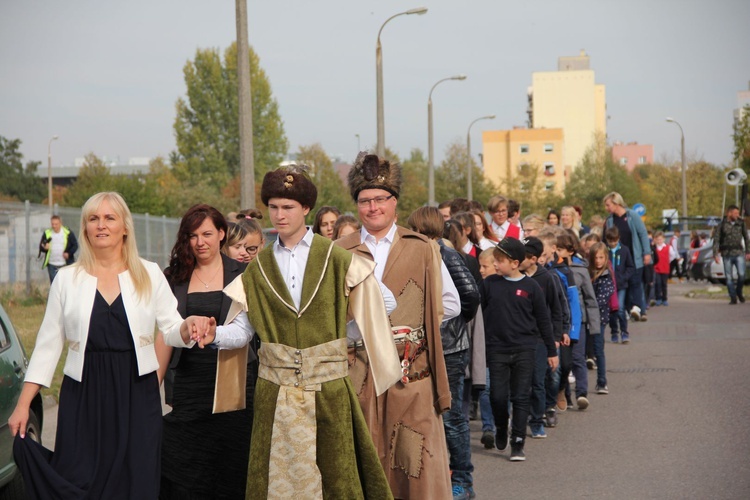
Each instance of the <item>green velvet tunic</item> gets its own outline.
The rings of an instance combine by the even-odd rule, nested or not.
[[[243,282],[247,297],[248,317],[262,343],[277,343],[296,348],[303,349],[346,337],[346,327],[348,304],[346,277],[353,255],[337,246],[328,254],[331,241],[315,234],[304,274],[300,306],[301,314],[296,310],[270,245],[247,268],[243,276]],[[323,383],[320,391],[316,393],[317,449],[317,464],[322,477],[324,498],[337,499],[371,498],[376,499],[393,498],[350,379],[346,377]],[[252,435],[246,498],[267,498],[270,448],[279,386],[267,380],[258,378],[254,401],[255,413]]]

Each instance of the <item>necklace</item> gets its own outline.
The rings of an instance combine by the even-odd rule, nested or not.
[[[199,279],[200,282],[204,284],[205,289],[209,289],[209,283],[213,282],[216,277],[221,269],[222,269],[222,266],[218,266],[218,267],[212,278],[207,282],[202,280],[198,273],[197,267],[194,271],[195,276]]]

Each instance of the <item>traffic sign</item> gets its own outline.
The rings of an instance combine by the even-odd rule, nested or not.
[[[637,203],[633,205],[633,211],[642,217],[646,214],[646,206],[641,203]]]

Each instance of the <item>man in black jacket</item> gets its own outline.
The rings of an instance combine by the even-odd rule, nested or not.
[[[750,240],[744,220],[740,217],[739,208],[735,205],[730,205],[727,209],[725,217],[715,231],[713,242],[713,252],[716,263],[722,257],[727,286],[730,297],[730,304],[737,304],[737,299],[744,304],[745,300],[743,293],[744,280],[746,265],[746,260],[750,259]],[[733,266],[737,272],[736,285],[733,277]]]

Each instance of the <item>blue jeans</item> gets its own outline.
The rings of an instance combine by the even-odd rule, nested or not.
[[[445,361],[451,395],[451,409],[443,415],[443,420],[447,445],[450,456],[450,468],[452,472],[451,480],[454,485],[473,486],[472,473],[474,468],[471,462],[470,433],[469,426],[464,414],[462,404],[465,373],[469,358],[469,349],[445,355]]]
[[[50,281],[51,284],[53,281],[61,266],[56,266],[49,264],[48,263],[47,268],[48,272]]]
[[[629,305],[634,305],[640,307],[641,313],[645,313],[647,309],[646,307],[643,288],[643,268],[636,268],[628,283],[627,294]]]
[[[597,335],[590,335],[593,343],[597,366],[597,386],[603,387],[607,385],[606,370],[605,345],[604,347],[605,342],[604,337],[606,329],[606,324],[602,324],[601,329],[601,333]]]
[[[735,299],[738,295],[743,297],[743,292],[744,280],[746,268],[745,255],[740,255],[736,256],[722,256],[725,276],[728,290],[731,299]],[[737,283],[735,283],[732,274],[732,267],[735,267],[737,271]]]
[[[482,422],[482,432],[486,431],[495,432],[494,418],[492,412],[492,407],[490,403],[490,373],[489,368],[486,371],[486,388],[480,395],[479,404]]]
[[[588,371],[585,356],[585,344],[582,334],[582,339],[572,345],[572,357],[573,361],[572,370],[576,380],[575,392],[577,397],[583,396],[587,396],[588,390]]]
[[[547,349],[543,342],[539,342],[535,351],[535,361],[534,370],[532,376],[532,388],[530,408],[530,424],[535,424],[542,425],[546,407],[546,399],[545,382],[548,366],[547,353]]]
[[[626,303],[627,288],[622,289],[618,289],[618,309],[617,313],[610,316],[610,325],[613,333],[617,332],[628,333],[628,319],[629,315]],[[618,328],[618,322],[619,324],[619,331]]]
[[[532,373],[534,368],[535,350],[529,349],[510,354],[504,353],[488,353],[487,358],[487,363],[490,370],[490,400],[496,427],[500,428],[507,427],[510,415],[508,401],[512,401],[513,411],[511,436],[514,440],[518,438],[525,442],[527,424],[530,408],[530,400]]]
[[[557,350],[557,352],[559,359],[559,365],[554,371],[549,368],[547,369],[546,378],[546,409],[552,409],[556,406],[557,398],[560,388],[560,382],[563,363],[563,350],[565,349],[567,354],[570,355],[569,348],[561,345]],[[567,368],[567,374],[570,370],[570,367]],[[568,357],[569,361],[572,362],[569,356]]]

